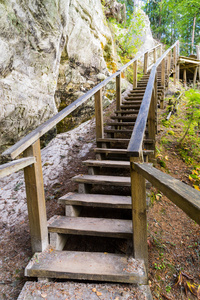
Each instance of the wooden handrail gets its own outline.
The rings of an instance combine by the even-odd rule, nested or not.
[[[120,68],[117,72],[113,74],[97,85],[85,94],[69,105],[58,113],[31,132],[26,136],[22,138],[22,139],[5,151],[2,154],[3,157],[8,160],[13,159],[15,158],[35,142],[42,136],[51,129],[58,123],[71,113],[77,108],[84,103],[97,92],[101,89],[109,82],[113,79],[118,76],[129,66],[139,59],[145,54],[143,53],[143,54],[139,55]],[[157,48],[161,45],[157,45],[156,47],[150,49],[149,51],[152,51]]]
[[[134,163],[134,169],[145,178],[150,182],[172,201],[175,204],[187,214],[191,218],[200,225],[200,192],[167,174],[153,167],[149,164],[143,163]]]
[[[179,42],[178,41],[168,49],[157,61],[152,68],[148,82],[144,95],[138,115],[130,140],[127,151],[127,155],[135,157],[140,157],[142,153],[142,146],[147,122],[152,95],[154,87],[154,82],[156,77],[157,69],[160,64],[162,61],[168,54],[173,48],[177,46]]]
[[[36,161],[35,157],[25,157],[27,158],[22,158],[2,165],[0,165],[0,178],[2,178],[13,173],[25,168],[26,167],[35,163]]]

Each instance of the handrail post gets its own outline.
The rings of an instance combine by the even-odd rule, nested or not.
[[[148,53],[149,55],[148,50],[144,55],[144,75],[148,74],[147,73],[148,63]]]
[[[156,116],[157,98],[157,75],[154,82],[154,87],[151,100],[148,117],[148,138],[153,140],[154,142],[154,155],[149,158],[152,159],[155,157],[155,145],[156,127]]]
[[[105,137],[104,136],[103,121],[103,113],[102,96],[102,88],[95,93],[95,109],[96,127],[96,139]]]
[[[177,66],[176,68],[177,63],[176,48],[176,46],[174,46],[173,51],[173,59],[174,71],[173,75],[174,85],[176,85],[176,81],[177,73],[176,75],[177,71]]]
[[[167,58],[167,74],[169,77],[169,75],[171,68],[171,51],[170,51]]]
[[[184,88],[188,87],[187,86],[187,72],[185,68],[183,71],[183,80]]]
[[[200,60],[200,47],[197,45],[196,47],[197,59]],[[200,80],[200,65],[198,68],[199,78],[199,82]]]
[[[146,188],[145,181],[144,177],[134,170],[134,162],[138,161],[138,158],[130,157],[130,161],[131,183],[131,187],[132,209],[132,213],[133,235],[133,254],[134,258],[139,259],[143,259],[148,272],[148,257],[147,234],[147,225],[146,202]]]
[[[165,57],[162,61],[161,66],[161,86],[163,86],[163,95],[161,96],[160,107],[162,109],[164,108],[164,104],[165,90],[165,63],[166,65],[165,61]]]
[[[179,50],[180,52],[179,47],[179,41],[177,41],[177,53],[176,62],[177,68],[176,66],[177,72],[177,81],[179,81],[179,79],[180,67],[178,63],[179,55]]]
[[[121,97],[121,73],[117,76],[116,77],[116,110],[120,110],[122,100]]]
[[[37,141],[24,151],[24,157],[33,156],[36,158],[36,163],[28,167],[24,168],[24,173],[26,190],[27,202],[29,221],[31,240],[31,244],[33,253],[42,251],[46,249],[48,245],[48,235],[47,224],[46,207],[44,189],[43,183],[42,166],[41,159],[40,142],[39,138]]]
[[[193,80],[193,88],[195,88],[196,81],[198,69],[198,67],[195,67],[194,75]]]
[[[153,53],[153,57],[154,65],[156,62],[156,57],[157,59],[156,54],[156,48],[154,48]]]
[[[133,88],[136,88],[137,86],[137,67],[138,63],[136,59],[133,64]]]

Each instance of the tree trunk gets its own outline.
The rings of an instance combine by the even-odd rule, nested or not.
[[[193,54],[194,50],[194,40],[195,30],[196,20],[196,16],[194,16],[193,24],[192,35],[192,42],[191,40],[192,44],[192,46],[191,44],[192,48],[191,54]]]

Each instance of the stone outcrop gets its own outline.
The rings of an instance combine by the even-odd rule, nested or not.
[[[0,25],[0,137],[1,145],[8,145],[14,143],[21,137],[57,112],[54,97],[57,81],[61,53],[65,44],[68,19],[68,12],[69,0],[40,0],[28,1],[8,0],[0,2],[0,16],[1,20]]]
[[[66,106],[71,103],[102,80],[119,68],[118,61],[111,32],[107,24],[100,0],[22,0],[2,0],[0,4],[0,129],[0,152],[15,142]],[[59,132],[65,131],[75,125],[89,118],[94,112],[93,98],[83,105],[77,111],[60,125]],[[105,0],[105,11],[109,10],[120,23],[125,12],[117,1]],[[104,104],[108,104],[115,94],[114,82],[107,85],[109,90],[104,93]]]

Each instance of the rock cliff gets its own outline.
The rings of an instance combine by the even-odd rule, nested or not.
[[[14,143],[65,106],[73,101],[92,87],[109,75],[109,71],[117,71],[117,57],[111,32],[104,14],[100,0],[22,0],[1,0],[0,5],[0,129],[0,153],[6,147]],[[92,112],[93,103],[91,99],[85,106],[80,108],[77,114],[82,114],[86,120]],[[70,123],[75,120],[72,116],[65,125],[70,129]]]

